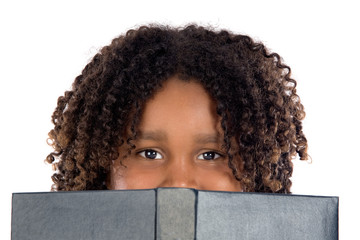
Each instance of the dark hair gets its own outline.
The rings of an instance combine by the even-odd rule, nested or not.
[[[298,154],[301,160],[307,159],[307,141],[303,133],[301,120],[306,116],[296,90],[296,81],[290,77],[291,69],[282,63],[281,58],[277,53],[270,53],[262,43],[254,42],[249,36],[236,34],[223,30],[219,31],[193,25],[182,28],[174,28],[166,26],[151,25],[141,27],[136,30],[129,30],[126,34],[114,39],[110,45],[102,48],[85,67],[80,75],[76,77],[71,91],[67,91],[58,100],[57,106],[52,116],[54,127],[49,133],[49,139],[54,151],[48,155],[46,161],[52,163],[56,172],[52,177],[54,184],[52,190],[83,190],[106,189],[106,180],[112,161],[119,158],[119,147],[127,143],[130,151],[136,147],[132,142],[136,137],[139,120],[144,104],[161,86],[164,81],[175,75],[185,80],[194,79],[200,82],[217,103],[217,112],[221,119],[221,125],[224,131],[224,143],[229,159],[229,165],[236,179],[241,182],[244,191],[290,193],[291,177],[293,169],[292,159]],[[131,129],[131,134],[127,134],[127,129]]]

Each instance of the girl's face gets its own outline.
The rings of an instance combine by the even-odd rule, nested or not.
[[[109,189],[145,189],[163,187],[170,187],[193,188],[201,190],[241,191],[240,183],[236,180],[228,166],[228,160],[226,154],[222,148],[223,140],[223,132],[220,126],[220,119],[216,112],[216,105],[202,86],[194,81],[186,82],[174,77],[166,81],[162,88],[146,103],[138,129],[138,136],[134,143],[136,147],[128,157],[119,159],[113,163],[109,178],[108,185]],[[120,157],[126,153],[128,147],[126,143],[120,148]]]

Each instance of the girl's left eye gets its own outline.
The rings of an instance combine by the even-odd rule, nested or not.
[[[148,159],[162,159],[163,157],[160,153],[156,151],[151,149],[149,149],[139,152],[140,156],[141,156]]]
[[[205,160],[214,160],[220,157],[221,157],[221,155],[215,152],[207,152],[200,154],[198,157],[198,159]]]

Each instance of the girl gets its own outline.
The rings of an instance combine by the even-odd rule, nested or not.
[[[52,163],[56,172],[52,178],[54,182],[53,190],[138,189],[162,187],[185,187],[208,190],[290,193],[292,168],[292,161],[298,154],[301,160],[307,160],[307,141],[302,131],[302,123],[305,113],[296,91],[296,81],[291,78],[290,67],[283,64],[278,54],[269,52],[262,43],[256,43],[249,36],[234,34],[226,30],[218,31],[193,25],[183,28],[151,25],[128,31],[125,35],[115,38],[109,46],[105,46],[91,61],[74,81],[72,89],[59,98],[52,119],[55,126],[49,133],[50,141],[54,151],[47,156],[47,162]]]

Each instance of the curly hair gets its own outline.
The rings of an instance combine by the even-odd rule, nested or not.
[[[53,165],[55,172],[52,177],[53,183],[52,190],[86,190],[107,189],[106,180],[112,161],[118,159],[120,146],[127,143],[129,151],[135,148],[132,140],[136,139],[137,129],[144,104],[171,76],[178,75],[182,79],[197,79],[216,102],[217,113],[221,118],[221,126],[224,132],[224,145],[228,154],[229,164],[234,176],[241,184],[243,191],[256,192],[290,193],[291,177],[293,169],[292,159],[298,155],[302,161],[307,159],[307,141],[303,133],[301,120],[305,117],[304,109],[296,92],[296,81],[291,78],[291,68],[282,63],[281,57],[276,53],[272,53],[262,44],[245,35],[235,34],[226,30],[217,31],[213,29],[194,25],[179,28],[157,25],[149,25],[140,27],[112,40],[111,44],[102,48],[85,67],[80,75],[76,77],[71,90],[58,98],[57,106],[52,116],[54,127],[49,133],[49,143],[54,149],[45,160]],[[241,160],[242,171],[237,170]]]

